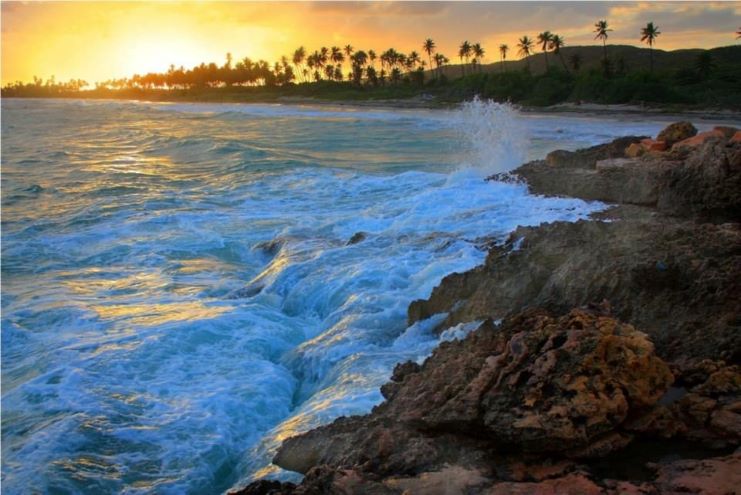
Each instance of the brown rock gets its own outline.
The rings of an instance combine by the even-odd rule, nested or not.
[[[607,223],[591,221],[552,224],[517,229],[506,244],[492,248],[484,265],[465,272],[448,275],[433,291],[429,299],[413,302],[409,307],[409,318],[411,323],[438,313],[449,313],[440,328],[488,318],[499,319],[527,307],[543,307],[552,311],[562,311],[563,306],[576,307],[607,299],[615,316],[630,321],[650,335],[661,356],[668,359],[687,357],[735,360],[741,359],[741,248],[741,226],[734,224],[711,225],[667,220],[647,212],[644,217],[635,208],[614,210],[608,217],[620,219],[624,211],[632,220],[618,220]],[[521,249],[513,250],[516,243]]]
[[[654,483],[660,493],[687,493],[713,495],[736,494],[741,484],[741,454],[734,454],[726,457],[701,460],[685,460],[673,462],[659,467],[657,479]]]
[[[283,468],[305,472],[315,465],[360,466],[375,473],[402,473],[440,470],[447,464],[463,465],[487,476],[494,465],[490,460],[492,447],[505,453],[513,449],[537,454],[556,453],[581,457],[601,456],[624,446],[629,437],[615,433],[630,414],[652,406],[663,394],[673,379],[668,367],[654,355],[652,345],[645,335],[611,317],[584,310],[574,310],[558,319],[542,311],[530,311],[506,320],[498,328],[487,322],[463,340],[443,343],[418,371],[403,373],[398,389],[367,418],[347,418],[285,441],[274,461]]]
[[[654,151],[659,152],[667,150],[667,145],[666,141],[660,140],[655,140],[648,138],[641,140],[640,145],[643,147],[645,151]]]
[[[484,493],[488,495],[597,495],[605,493],[600,487],[583,474],[575,473],[559,478],[551,479],[538,482],[527,483],[507,482],[498,483]]]
[[[688,121],[681,121],[669,125],[657,135],[657,140],[665,142],[667,146],[671,146],[676,143],[696,135],[698,130]]]
[[[713,131],[717,132],[722,133],[724,137],[729,139],[733,137],[737,132],[740,132],[735,127],[727,126],[717,126],[713,128]]]
[[[639,157],[639,156],[643,155],[646,151],[645,147],[640,143],[632,143],[626,148],[625,153],[626,157],[633,158]]]
[[[730,141],[733,143],[741,143],[741,131],[737,131],[731,138]]]
[[[694,136],[677,142],[672,145],[672,150],[679,150],[689,148],[696,148],[703,144],[710,139],[721,139],[725,138],[725,133],[717,128],[713,129],[713,130],[700,133]]]

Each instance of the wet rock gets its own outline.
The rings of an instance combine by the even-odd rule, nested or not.
[[[552,224],[517,229],[505,244],[491,249],[484,264],[466,272],[447,275],[427,300],[414,301],[408,308],[410,324],[438,313],[449,313],[439,328],[489,318],[498,319],[530,307],[542,307],[556,312],[605,300],[610,301],[614,315],[633,324],[650,335],[660,356],[670,360],[680,357],[741,360],[741,244],[741,224],[699,224],[687,221],[668,220],[645,209],[619,208],[605,215],[620,220],[607,222],[587,221],[572,223],[557,222]],[[516,241],[521,249],[512,250]]]
[[[551,195],[576,197],[588,200],[598,200],[613,203],[652,206],[669,215],[700,217],[714,221],[734,221],[741,217],[741,144],[728,137],[733,128],[717,128],[674,144],[670,151],[666,151],[669,141],[633,138],[575,152],[555,151],[549,154],[545,161],[533,161],[515,170],[513,174],[525,181],[533,193]],[[616,153],[617,143],[621,145],[627,143],[620,153]]]
[[[368,235],[364,232],[357,232],[348,240],[347,245],[351,245],[359,243],[365,240],[367,236]]]
[[[685,121],[681,121],[669,125],[658,134],[657,140],[665,142],[667,146],[671,147],[675,143],[682,141],[696,135],[698,131],[692,124],[691,122]]]
[[[367,418],[341,418],[332,424],[286,440],[273,461],[283,468],[306,473],[314,465],[359,466],[378,474],[434,471],[454,463],[480,471],[482,477],[491,476],[491,450],[530,452],[540,456],[551,453],[584,457],[602,456],[625,443],[613,435],[630,415],[653,405],[664,393],[673,379],[668,367],[654,355],[652,344],[644,334],[610,317],[583,310],[574,310],[558,319],[542,311],[530,311],[507,320],[498,328],[487,322],[463,340],[443,343],[420,368],[404,374],[399,389]]]

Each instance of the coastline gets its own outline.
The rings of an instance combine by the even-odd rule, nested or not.
[[[54,97],[6,97],[2,99],[53,99],[86,101],[91,100],[127,102],[215,104],[271,105],[324,106],[366,109],[421,110],[450,110],[458,108],[465,100],[453,101],[442,101],[421,97],[393,99],[333,99],[297,96],[282,96],[241,100],[201,98],[197,96],[190,97],[176,96],[172,98],[162,98],[157,95],[137,95],[133,97],[89,96],[82,97],[77,95]],[[549,106],[514,105],[523,113],[536,114],[595,117],[603,118],[607,115],[611,116],[626,117],[645,115],[660,118],[669,122],[680,120],[703,120],[728,123],[734,125],[741,123],[741,110],[722,108],[708,108],[682,107],[675,105],[666,105],[606,104],[583,102],[578,103],[568,102]]]
[[[447,315],[436,331],[477,321],[477,328],[460,340],[443,343],[424,363],[400,363],[381,392],[386,400],[368,415],[345,418],[284,441],[274,461],[277,465],[306,475],[300,485],[261,480],[233,493],[241,495],[319,493],[441,493],[441,482],[449,493],[585,493],[596,494],[687,492],[708,494],[731,493],[740,482],[741,454],[735,452],[741,441],[741,355],[741,304],[737,299],[741,281],[741,130],[719,127],[701,134],[684,123],[668,127],[656,140],[631,136],[575,152],[557,151],[513,171],[534,193],[604,201],[616,206],[589,219],[574,223],[561,222],[517,229],[503,246],[492,247],[484,264],[469,271],[447,275],[427,300],[414,301],[409,308],[409,325],[439,313]],[[496,176],[494,180],[512,180],[512,176]]]

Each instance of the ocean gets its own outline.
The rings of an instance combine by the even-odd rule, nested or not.
[[[398,361],[423,360],[442,339],[458,338],[472,327],[464,325],[437,336],[431,331],[439,317],[407,327],[406,310],[412,300],[426,297],[446,274],[469,269],[484,261],[488,244],[502,242],[517,226],[583,219],[606,204],[529,195],[525,185],[483,181],[488,174],[506,171],[557,148],[574,149],[629,134],[655,135],[667,122],[661,120],[520,113],[511,106],[475,101],[457,110],[409,110],[314,106],[211,104],[157,104],[144,102],[2,99],[2,482],[5,493],[220,493],[257,477],[298,478],[269,464],[280,440],[345,415],[364,414],[382,400],[379,390]]]

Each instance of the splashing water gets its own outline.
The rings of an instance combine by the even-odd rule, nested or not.
[[[457,128],[466,153],[464,164],[477,169],[483,174],[489,174],[509,172],[526,161],[529,141],[524,123],[514,106],[508,103],[497,103],[491,100],[481,100],[477,96],[471,101],[463,103],[456,116]]]
[[[551,119],[518,117],[511,107],[476,100],[458,112],[398,111],[256,105],[175,105],[4,99],[2,105],[3,196],[2,267],[3,490],[7,493],[50,492],[83,493],[216,493],[259,475],[289,476],[269,464],[281,439],[344,415],[365,413],[382,399],[378,390],[398,361],[424,358],[440,340],[431,332],[435,319],[406,328],[406,308],[412,300],[427,296],[444,275],[482,263],[486,241],[501,240],[518,225],[583,218],[603,206],[572,199],[532,197],[523,186],[482,182],[479,172],[506,171],[522,159],[525,131],[535,138],[526,153],[540,153],[565,141],[571,147],[604,139],[592,122],[563,119],[557,124],[568,132],[553,134]],[[636,130],[632,123],[600,126],[619,136]],[[460,158],[461,128],[471,146],[465,161]],[[654,131],[660,124],[648,123],[637,132]],[[458,328],[443,338],[464,334],[469,328]],[[474,172],[458,171],[461,164],[472,165]]]

